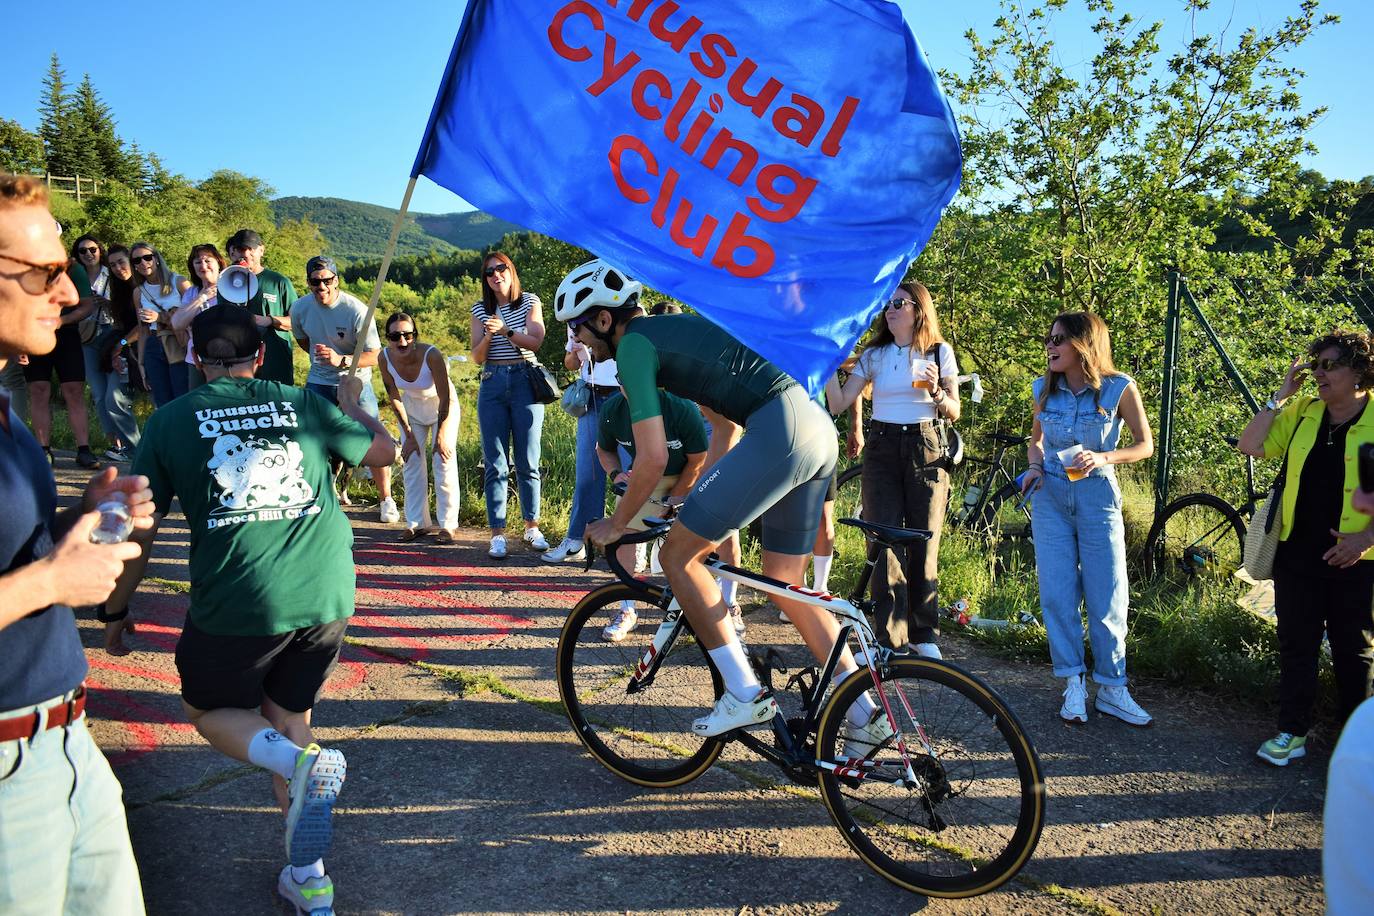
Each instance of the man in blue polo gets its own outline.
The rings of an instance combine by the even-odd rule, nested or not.
[[[55,481],[40,446],[12,410],[7,394],[0,393],[0,501],[6,520],[0,527],[0,914],[102,913],[119,915],[144,913],[140,882],[129,839],[119,783],[86,729],[84,680],[87,665],[71,607],[98,605],[110,594],[126,562],[139,554],[135,543],[95,544],[90,538],[101,517],[92,508],[115,497],[129,505],[138,525],[151,525],[151,496],[145,478],[119,477],[111,466],[92,478],[78,507],[57,513]],[[46,188],[34,179],[0,174],[0,367],[22,354],[45,354],[54,350],[62,309],[78,303],[78,293],[65,273],[66,254],[47,206]]]

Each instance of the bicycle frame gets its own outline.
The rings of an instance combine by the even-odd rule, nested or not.
[[[981,483],[976,477],[969,482],[981,485],[980,497],[959,524],[975,523],[982,517],[991,498],[1000,488],[1001,483],[1014,483],[1015,479],[1006,468],[1003,457],[1014,448],[1011,444],[999,441],[995,446],[993,456],[989,458],[980,458],[976,456],[966,456],[964,460],[970,463],[987,467],[986,475],[981,478]],[[1018,507],[1030,519],[1029,511],[1023,504]]]
[[[771,723],[780,751],[743,730],[729,734],[762,757],[785,769],[801,767],[834,771],[838,775],[858,779],[874,776],[915,789],[922,786],[899,728],[895,744],[903,765],[903,776],[891,778],[877,771],[879,761],[869,758],[832,761],[807,751],[806,738],[815,732],[824,708],[824,697],[852,633],[857,638],[861,654],[877,686],[882,683],[881,668],[892,652],[879,645],[862,610],[851,602],[831,594],[788,583],[727,564],[713,554],[702,562],[713,574],[760,591],[826,610],[841,620],[841,630],[814,683],[808,688],[803,680],[806,668],[793,677],[785,689],[797,682],[804,702],[804,716],[793,725],[780,714]],[[665,617],[631,676],[626,693],[636,693],[652,684],[658,669],[688,623],[669,587],[655,603],[665,611]],[[637,543],[663,536],[672,523],[665,523],[626,537],[606,551],[608,563],[616,577],[629,586],[644,589],[646,598],[651,594],[645,584],[626,571],[616,558],[614,546]],[[878,697],[889,722],[910,722],[926,756],[935,756],[927,735],[905,695],[898,693],[904,719],[895,715],[885,691],[878,690]],[[866,579],[877,555],[871,550]],[[763,672],[771,680],[771,668]]]

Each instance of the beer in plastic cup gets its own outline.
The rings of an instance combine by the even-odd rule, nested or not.
[[[921,358],[912,360],[912,370],[913,376],[912,387],[918,390],[931,391],[933,386],[925,376],[927,370],[927,366],[931,365],[933,361]]]
[[[1082,445],[1076,444],[1056,453],[1063,466],[1070,481],[1079,481],[1088,476],[1087,472],[1076,469],[1073,465],[1076,456],[1084,450]]]

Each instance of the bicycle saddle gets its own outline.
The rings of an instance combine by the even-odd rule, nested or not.
[[[998,432],[994,432],[991,437],[996,441],[1011,445],[1019,445],[1025,443],[1029,440],[1029,436],[1023,435],[1017,435]]]
[[[853,518],[838,519],[841,523],[851,525],[862,530],[879,542],[892,546],[900,546],[920,540],[928,540],[932,535],[932,531],[921,529],[908,529],[872,523]]]

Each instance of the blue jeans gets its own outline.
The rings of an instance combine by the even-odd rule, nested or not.
[[[1089,640],[1093,657],[1093,681],[1103,685],[1126,685],[1125,646],[1128,600],[1125,547],[1120,494],[1114,475],[1094,475],[1076,482],[1049,471],[1032,497],[1032,522],[1042,610],[1055,676],[1066,678],[1086,671],[1080,604],[1086,607]]]
[[[167,359],[161,339],[151,333],[146,340],[142,370],[152,391],[153,399],[156,407],[160,407],[189,390],[189,380],[185,363],[170,364]]]
[[[598,439],[599,409],[606,399],[595,394],[591,397],[588,412],[576,420],[575,487],[568,527],[568,538],[582,540],[586,525],[604,517],[605,512],[607,476],[597,456],[596,447]]]
[[[364,383],[359,398],[359,405],[367,415],[379,420],[378,401],[370,383]],[[338,401],[338,387],[319,383],[307,383],[305,389],[319,394],[337,407]]]
[[[68,726],[39,730],[33,737],[0,743],[0,911],[10,916],[65,914],[71,916],[82,914],[143,914],[144,908],[138,871],[131,847],[122,800],[122,790],[109,765],[89,735],[84,716]]]
[[[540,476],[539,467],[544,406],[534,400],[524,364],[484,365],[477,403],[484,462],[484,485],[488,525],[493,531],[506,528],[506,508],[509,467],[508,452],[512,440],[522,514],[525,521],[537,521],[540,507]]]
[[[126,449],[136,449],[141,438],[136,419],[133,412],[133,391],[127,382],[122,379],[119,373],[113,371],[105,374],[104,408],[103,414],[108,417],[115,430],[115,436]]]
[[[108,414],[106,406],[106,398],[110,375],[99,368],[99,348],[89,345],[82,346],[86,380],[89,386],[95,415],[107,439],[113,441],[119,438],[119,431]]]

